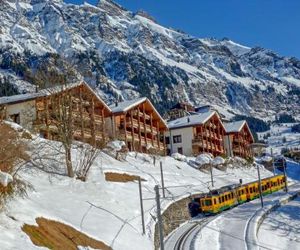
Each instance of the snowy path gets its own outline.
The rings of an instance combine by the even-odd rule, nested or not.
[[[216,249],[240,249],[238,250],[246,249],[245,238],[248,222],[251,218],[255,212],[261,208],[260,199],[257,199],[253,201],[239,206],[225,213],[220,216],[215,220],[211,222],[201,231],[201,235],[198,236],[195,243],[196,245],[195,249],[201,249],[201,246],[211,250]],[[264,197],[264,206],[274,204],[280,199],[285,197],[286,193],[282,191]],[[289,193],[300,189],[300,183],[292,186]],[[213,237],[218,244],[212,244],[211,240]]]
[[[260,245],[267,248],[276,249],[300,249],[300,198],[297,198],[268,215],[262,224],[259,230],[258,234],[258,238]]]

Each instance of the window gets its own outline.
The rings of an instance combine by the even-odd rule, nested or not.
[[[250,193],[252,193],[252,187],[250,187]]]
[[[219,199],[219,203],[221,203],[221,197],[217,198]]]
[[[216,198],[214,198],[214,204],[218,203],[217,202]]]
[[[225,200],[223,195],[222,198],[222,202],[226,201]]]
[[[170,144],[170,137],[165,137],[165,141],[167,145]]]
[[[15,123],[20,124],[20,114],[18,113],[19,114],[14,114],[10,115],[10,119]]]
[[[206,207],[207,206],[211,206],[212,204],[211,200],[210,199],[206,199],[205,202]]]
[[[180,147],[178,148],[177,149],[177,150],[179,154],[183,154],[183,149],[184,148]]]
[[[182,141],[182,136],[180,135],[175,135],[177,136],[173,136],[173,143],[181,143]]]

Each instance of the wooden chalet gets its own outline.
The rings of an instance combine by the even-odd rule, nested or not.
[[[201,153],[210,153],[215,156],[219,155],[223,155],[225,152],[224,147],[223,138],[225,134],[225,129],[220,118],[219,114],[215,111],[210,111],[208,112],[191,115],[177,119],[168,123],[169,128],[169,132],[166,133],[169,153],[175,153],[177,152],[186,155],[198,155]]]
[[[59,136],[60,122],[66,122],[63,120],[68,119],[68,122],[72,123],[71,129],[73,134],[73,139],[76,140],[100,146],[104,144],[108,139],[108,135],[105,124],[105,118],[110,116],[111,112],[109,108],[93,90],[84,82],[77,84],[72,84],[65,86],[59,86],[41,91],[45,94],[36,98],[36,118],[35,123],[36,127],[44,137],[48,139],[59,140]],[[60,115],[65,115],[62,120]],[[63,114],[58,114],[59,111]]]
[[[111,126],[111,136],[117,139],[124,140],[130,151],[140,151],[138,152],[165,154],[166,148],[163,134],[167,129],[167,125],[150,101],[145,97],[134,100],[121,102],[110,106],[112,111]]]
[[[225,124],[226,134],[225,142],[226,152],[228,156],[238,156],[244,158],[248,158],[253,156],[251,149],[251,145],[254,141],[254,138],[248,125],[246,121],[242,120],[243,121],[238,121]]]
[[[59,123],[64,123],[68,118],[68,123],[69,129],[64,128],[70,131],[72,139],[93,144],[94,145],[100,145],[108,139],[108,134],[105,127],[105,118],[110,116],[111,112],[109,108],[84,81],[79,83],[69,84],[41,90],[39,92],[0,98],[0,116],[3,119],[11,120],[32,131],[38,131],[44,138],[55,140],[59,140],[58,130],[62,127]]]
[[[176,120],[174,119],[180,118],[185,116],[190,115],[190,112],[194,112],[195,111],[194,107],[190,104],[185,102],[180,102],[175,105],[168,111],[165,113],[164,118],[169,121],[172,120]]]

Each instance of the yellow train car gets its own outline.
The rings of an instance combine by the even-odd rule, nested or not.
[[[279,190],[284,188],[285,186],[285,180],[286,182],[284,175],[278,175],[270,178],[271,192],[274,192],[279,191]]]
[[[218,213],[225,210],[237,205],[238,204],[236,192],[235,187],[236,189],[236,185],[230,185],[232,186],[227,186],[222,188],[218,190],[211,191],[211,193],[201,199],[200,198],[200,203],[201,209],[204,214],[213,214]]]
[[[248,201],[247,198],[247,188],[245,186],[241,186],[237,188],[237,195],[238,203],[241,204]]]
[[[201,212],[205,214],[215,214],[221,212],[225,210],[233,207],[239,204],[259,198],[259,184],[258,180],[253,182],[241,185],[231,185],[223,187],[217,190],[213,190],[208,194],[205,195],[198,199],[200,207]],[[265,178],[261,180],[262,194],[265,195],[278,191],[285,187],[285,179],[284,175],[277,175],[271,177]]]

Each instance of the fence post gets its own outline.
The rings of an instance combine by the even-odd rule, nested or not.
[[[163,250],[164,250],[164,242],[163,229],[163,225],[161,213],[160,200],[159,188],[158,185],[155,185],[154,190],[155,190],[156,198],[157,214],[159,234],[160,244],[160,249]]]
[[[259,191],[261,203],[262,208],[264,206],[263,201],[262,191],[261,182],[261,178],[260,173],[259,164],[257,164],[258,177],[259,181]]]
[[[164,181],[163,170],[162,165],[162,161],[160,161],[160,166],[161,178],[162,190],[163,194],[163,198],[165,198],[165,192]]]
[[[213,174],[212,164],[210,164],[210,171],[211,177],[212,187],[214,187],[214,183]]]
[[[142,190],[141,181],[141,177],[139,177],[139,191],[140,203],[141,213],[142,225],[142,229],[144,235],[145,233],[145,227],[144,214],[143,203]]]

